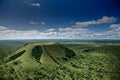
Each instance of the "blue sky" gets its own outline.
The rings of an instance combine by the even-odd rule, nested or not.
[[[118,0],[0,0],[0,39],[120,39],[120,1]]]

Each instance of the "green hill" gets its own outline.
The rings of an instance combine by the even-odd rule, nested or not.
[[[71,50],[67,48],[60,44],[56,43],[31,43],[24,45],[24,46],[11,55],[6,58],[5,59],[6,64],[10,65],[12,64],[17,66],[22,65],[23,68],[27,68],[28,70],[28,68],[39,67],[39,65],[55,66],[63,64],[69,60],[69,59],[74,57],[75,55],[75,53]]]

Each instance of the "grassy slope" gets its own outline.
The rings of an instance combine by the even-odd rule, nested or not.
[[[34,57],[31,55],[32,51],[32,49],[36,46],[32,44],[29,44],[21,48],[11,55],[10,56],[14,55],[24,50],[25,50],[25,53],[21,56],[14,60],[15,61],[20,61],[22,63],[22,67],[26,69],[32,68],[36,66],[39,66],[39,63],[35,61]],[[7,64],[9,64],[13,63],[13,61],[12,61]],[[7,58],[9,58],[8,56]],[[32,65],[31,66],[31,64],[32,64]]]
[[[10,61],[6,64],[13,66],[11,65],[16,62],[21,64],[23,68],[27,69],[31,68],[30,69],[35,67],[36,65],[36,68],[39,67],[39,66],[41,62],[43,64],[47,64],[48,67],[48,65],[50,66],[54,65],[53,66],[58,64],[59,65],[57,58],[59,58],[59,59],[63,57],[64,58],[66,58],[65,51],[65,50],[60,47],[61,45],[54,43],[43,43],[45,44],[41,43],[31,43],[29,44],[24,46],[18,50],[14,53],[8,56],[5,60],[6,61]],[[42,46],[43,54],[42,52],[41,58],[39,55],[40,59],[40,63],[39,62],[36,61],[34,57],[33,55],[32,57],[32,51],[35,46],[36,46],[38,45]],[[15,58],[14,60],[10,60],[11,56],[17,55],[19,53],[23,51],[25,51],[23,54]],[[61,63],[63,61],[65,61],[61,59]]]

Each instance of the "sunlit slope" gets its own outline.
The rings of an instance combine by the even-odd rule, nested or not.
[[[11,55],[6,58],[5,61],[8,64],[22,65],[25,68],[38,66],[43,64],[44,65],[49,65],[51,66],[60,65],[68,61],[69,59],[74,57],[75,55],[75,53],[71,50],[67,48],[60,44],[56,43],[31,43],[27,44],[21,48]]]

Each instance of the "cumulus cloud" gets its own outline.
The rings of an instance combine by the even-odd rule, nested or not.
[[[62,38],[86,38],[90,35],[88,34],[91,34],[91,31],[87,30],[89,29],[81,28],[73,28],[70,27],[66,28],[59,28],[58,35],[59,36]]]
[[[113,24],[109,27],[112,28],[113,30],[120,31],[120,24]]]
[[[5,30],[7,30],[9,28],[1,26],[0,27],[0,31]]]
[[[111,28],[111,30],[107,31],[98,32],[92,31],[86,28],[76,27],[71,27],[63,28],[55,29],[53,28],[42,31],[34,30],[27,30],[23,31],[11,29],[8,28],[3,26],[0,26],[0,39],[76,39],[74,38],[79,39],[114,39],[119,38],[120,40],[120,31],[116,31],[116,27],[117,28],[120,26],[115,27],[117,26],[115,24],[110,26]]]
[[[101,19],[88,21],[84,22],[76,22],[75,25],[79,27],[85,27],[91,25],[97,25],[102,24],[115,22],[116,20],[116,18],[114,17],[103,16]]]
[[[112,31],[100,32],[96,33],[98,32],[94,32],[94,35],[92,35],[96,38],[103,39],[120,39],[120,32],[113,31],[111,30]]]
[[[40,7],[40,3],[31,3],[30,6],[36,7]]]
[[[59,31],[62,32],[74,32],[75,30],[75,32],[88,31],[88,29],[84,28],[73,28],[69,27],[67,28],[59,28]]]
[[[41,32],[37,30],[29,30],[23,31],[10,29],[6,27],[0,26],[0,39],[35,39],[48,38],[49,36],[55,34],[51,32]]]
[[[76,27],[71,27],[73,28],[70,27],[68,28],[59,28],[58,34],[57,35],[62,38],[71,38],[75,39],[73,38],[84,39],[120,39],[120,31],[116,31],[112,29],[111,30],[98,32],[92,31],[86,28]]]

